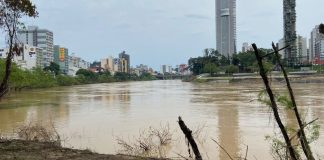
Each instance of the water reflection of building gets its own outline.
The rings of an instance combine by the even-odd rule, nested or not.
[[[233,92],[228,92],[224,90],[229,88],[218,88],[217,91],[211,88],[204,85],[192,89],[191,92],[196,94],[191,98],[190,102],[199,104],[203,103],[210,104],[214,104],[213,109],[207,108],[208,114],[211,114],[217,118],[218,118],[218,124],[216,124],[217,128],[218,138],[216,139],[219,144],[226,149],[227,152],[233,157],[237,157],[240,153],[240,145],[241,145],[240,141],[239,120],[239,108],[234,103],[242,101],[242,97],[233,95]],[[218,146],[218,158],[212,158],[215,159],[225,160],[229,159],[228,155],[220,148]]]
[[[19,93],[11,93],[10,96],[6,97],[6,100],[1,103],[0,108],[0,124],[0,133],[12,133],[18,127],[29,124],[29,123],[34,124],[38,123],[42,125],[52,127],[57,121],[62,122],[66,122],[70,114],[70,108],[68,104],[69,100],[69,96],[66,96],[66,94],[61,92],[60,93],[44,92],[37,92],[29,91],[29,94]],[[19,95],[19,101],[16,100]]]
[[[238,122],[239,116],[237,107],[232,105],[228,105],[230,106],[225,106],[219,107],[218,114],[218,122],[219,132],[218,141],[221,146],[225,148],[226,148],[227,152],[233,157],[235,157],[239,154],[240,150],[239,143],[239,129]],[[229,159],[228,155],[223,151],[224,150],[219,149],[219,159],[224,160]]]
[[[129,102],[130,100],[130,91],[128,90],[124,90],[120,92],[119,95],[119,101],[124,102]]]
[[[0,132],[1,134],[5,134],[9,133],[9,134],[13,132],[15,127],[18,127],[15,125],[19,125],[19,123],[23,123],[25,120],[27,116],[26,111],[27,108],[23,107],[24,108],[11,108],[7,107],[9,108],[4,108],[0,109]]]

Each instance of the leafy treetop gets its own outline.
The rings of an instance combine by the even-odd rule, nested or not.
[[[31,17],[35,17],[39,14],[38,13],[36,10],[36,6],[29,0],[0,0],[1,6],[1,18],[6,9],[9,9],[13,11],[14,12],[22,13],[22,15],[25,15]]]
[[[320,24],[319,27],[319,32],[323,34],[324,34],[324,24]]]

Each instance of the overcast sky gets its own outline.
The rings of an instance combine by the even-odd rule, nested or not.
[[[216,44],[215,27],[215,0],[32,0],[38,6],[39,16],[37,19],[31,20],[24,19],[26,25],[37,25],[41,28],[45,28],[54,32],[54,43],[67,47],[69,51],[89,61],[99,60],[102,58],[110,56],[117,56],[121,51],[125,50],[131,57],[131,65],[134,66],[142,63],[151,66],[155,69],[159,69],[162,64],[176,65],[182,63],[187,63],[188,58],[202,55],[203,48],[215,48]],[[237,0],[237,38],[238,50],[241,50],[242,42],[256,42],[258,46],[269,48],[272,41],[276,41],[283,36],[282,11],[282,0]],[[298,34],[308,37],[312,28],[321,22],[324,22],[324,0],[297,0],[297,28]]]

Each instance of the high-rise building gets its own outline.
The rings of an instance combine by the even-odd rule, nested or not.
[[[248,44],[250,43],[244,42],[242,45],[242,52],[254,51],[253,50],[253,49],[251,45]]]
[[[285,47],[285,42],[284,38],[283,38],[279,40],[278,44],[278,48],[280,49]],[[279,53],[280,54],[282,59],[286,59],[285,51],[284,50],[280,50]]]
[[[303,36],[298,35],[296,40],[295,41],[294,45],[296,49],[296,53],[294,55],[290,55],[284,50],[279,51],[279,53],[287,64],[294,65],[307,64],[308,62],[307,44],[307,42],[306,38],[302,37]],[[279,40],[278,45],[279,48],[283,48],[286,47],[285,39],[283,38]],[[293,61],[294,63],[292,64],[291,62]]]
[[[168,66],[167,72],[169,73],[173,73],[171,72],[173,71],[172,66]]]
[[[324,63],[324,36],[323,39],[319,39],[321,40],[316,41],[315,46],[315,64],[319,64],[323,65]]]
[[[55,45],[54,48],[54,62],[60,66],[60,70],[62,73],[67,75],[69,71],[69,56],[68,49],[63,47],[58,46],[60,45]]]
[[[130,73],[130,56],[127,54],[126,53],[124,50],[123,52],[119,54],[119,62],[120,60],[119,64],[119,68],[118,66],[120,72],[129,73]]]
[[[315,57],[316,55],[315,50],[315,46],[317,42],[323,40],[323,33],[322,35],[319,31],[319,25],[316,25],[311,32],[309,42],[309,60],[312,64],[314,62],[316,57]],[[318,56],[317,58],[319,58]]]
[[[319,30],[319,26],[317,26],[312,30],[311,34],[310,43],[310,54],[312,55],[314,59],[313,59],[312,63],[317,64],[324,64],[324,34],[320,33]]]
[[[295,65],[299,61],[295,58],[298,57],[297,52],[296,42],[297,38],[296,29],[296,0],[284,0],[283,3],[283,8],[284,28],[284,40],[286,45],[289,45],[289,47],[285,49],[285,55],[287,55],[287,62],[289,66],[291,66]]]
[[[120,61],[119,58],[114,58],[113,60],[114,68],[113,66],[114,70],[112,71],[116,72],[119,72]]]
[[[301,36],[297,36],[296,44],[297,52],[298,62],[296,63],[302,64],[306,64],[308,63],[307,48],[307,40],[306,38]]]
[[[40,29],[36,26],[29,26],[26,30],[24,29],[18,31],[18,40],[22,43],[37,47],[42,49],[43,51],[43,59],[42,63],[43,67],[48,66],[51,64],[49,63],[54,61],[53,52],[54,54],[53,37],[53,32],[50,31],[46,29]]]
[[[223,55],[227,57],[231,57],[235,52],[236,54],[236,0],[216,0],[216,42],[217,50]]]
[[[101,68],[103,68],[103,69],[112,73],[114,72],[114,59],[111,55],[110,57],[102,59],[101,60]]]
[[[163,65],[162,64],[160,73],[163,74],[167,73],[167,65]]]

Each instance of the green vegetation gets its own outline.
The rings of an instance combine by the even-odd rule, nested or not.
[[[25,70],[21,69],[15,64],[12,65],[12,71],[10,77],[9,83],[11,88],[16,90],[20,90],[26,88],[44,88],[58,86],[67,86],[84,84],[103,83],[119,82],[130,81],[142,81],[155,80],[155,77],[148,73],[143,73],[140,77],[135,74],[130,74],[118,72],[113,76],[110,72],[106,71],[105,72],[95,73],[85,69],[81,69],[75,74],[78,76],[73,77],[60,74],[59,66],[54,63],[51,63],[51,66],[47,67],[43,70],[40,68],[36,68],[32,70]],[[5,72],[4,67],[5,69],[5,64],[4,60],[0,60],[0,79],[3,78]]]
[[[319,27],[319,32],[323,34],[324,34],[324,24],[320,24]]]
[[[189,66],[191,71],[196,75],[198,75],[204,73],[208,73],[212,75],[216,75],[214,74],[217,73],[221,72],[230,74],[242,72],[249,73],[257,72],[259,70],[257,65],[255,56],[253,52],[254,51],[243,52],[237,53],[239,54],[235,54],[230,58],[220,54],[217,50],[211,49],[204,49],[205,55],[202,57],[193,58],[189,59]],[[273,55],[269,55],[271,56],[267,56],[265,61],[264,62],[267,70],[271,70],[276,63],[276,62]],[[261,49],[260,51],[262,55],[264,55],[273,51],[270,49]]]
[[[36,17],[38,16],[38,12],[36,10],[36,6],[29,0],[11,1],[13,0],[0,0],[0,30],[1,28],[4,32],[6,39],[6,40],[8,47],[8,52],[6,58],[6,63],[5,67],[3,67],[4,72],[2,78],[0,82],[0,98],[7,94],[9,90],[9,80],[11,72],[12,60],[15,55],[19,55],[21,54],[23,50],[23,46],[22,45],[18,43],[17,37],[17,32],[19,28],[23,26],[23,24],[20,20],[21,18],[26,17]]]
[[[45,67],[44,70],[46,71],[50,71],[54,73],[56,74],[54,75],[58,75],[60,71],[60,66],[57,64],[53,62],[52,63],[51,61],[50,66]]]
[[[203,71],[203,72],[208,73],[210,73],[210,75],[214,75],[213,74],[218,72],[218,68],[217,68],[216,64],[212,63],[208,63],[204,66]]]

